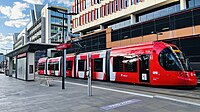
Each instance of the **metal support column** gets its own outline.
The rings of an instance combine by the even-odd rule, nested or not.
[[[91,59],[89,53],[87,56],[87,63],[88,61],[87,65],[88,77],[88,96],[92,96],[92,82],[91,77],[92,79],[91,75],[92,77],[91,72]]]
[[[62,81],[62,89],[65,89],[65,83],[66,69],[66,49],[63,49],[63,61],[62,65],[63,63],[63,68]],[[62,43],[66,42],[65,41],[65,40],[64,37],[65,39],[64,32],[64,19],[65,21],[64,17],[65,13],[63,13],[63,17],[62,28],[63,28],[62,33]]]
[[[8,76],[12,77],[13,67],[13,58],[11,57],[9,57],[8,70]],[[7,70],[6,71],[7,73]]]

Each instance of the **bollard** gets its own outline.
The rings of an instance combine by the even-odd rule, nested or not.
[[[88,62],[87,60],[87,68],[88,76],[87,74],[88,80],[88,96],[92,96],[92,89],[91,76],[91,62],[90,55],[88,52],[87,58]]]
[[[91,74],[89,70],[88,77],[88,96],[92,96],[92,91],[91,78]]]

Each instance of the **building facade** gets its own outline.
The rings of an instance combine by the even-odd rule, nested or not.
[[[150,42],[158,40],[163,41],[170,43],[176,44],[185,54],[190,61],[193,69],[196,70],[198,75],[200,75],[200,51],[199,53],[200,41],[200,0],[74,0],[72,10],[78,14],[72,17],[73,24],[72,27],[73,27],[72,32],[81,34],[83,39],[80,43],[86,47],[80,48],[74,47],[68,52],[70,53],[79,51],[83,52],[88,51],[92,51],[104,49],[108,49],[113,47],[129,45],[136,44],[144,42]],[[105,35],[101,42],[98,35]],[[100,47],[92,47],[94,46],[102,46]]]
[[[14,43],[13,46],[13,50],[14,50],[25,45],[30,42],[39,43],[44,43],[53,44],[57,43],[58,44],[62,42],[62,29],[63,31],[62,22],[63,18],[62,14],[49,10],[46,8],[53,6],[49,4],[43,5],[41,5],[35,4],[33,10],[30,10],[30,23],[19,33],[15,33],[13,36]],[[36,65],[39,59],[43,57],[56,57],[62,55],[61,51],[58,51],[54,48],[52,48],[52,49],[36,51],[35,54],[35,65]],[[64,17],[64,31],[66,32],[70,31],[71,33],[71,24],[70,20],[66,14]],[[14,58],[14,65],[16,62],[16,58]],[[66,9],[67,11],[69,10],[63,7],[59,7]],[[65,36],[67,35],[66,33]]]

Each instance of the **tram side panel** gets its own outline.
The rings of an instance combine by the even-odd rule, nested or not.
[[[60,76],[61,76],[61,60],[62,62],[61,57],[57,57],[55,58],[49,58],[47,61],[47,67],[48,65],[47,70],[47,75]]]
[[[46,69],[47,71],[47,59],[49,58],[46,57],[44,58],[40,58],[38,61],[37,66],[38,70],[38,74],[42,75],[46,75],[47,73]]]
[[[38,63],[37,67],[38,69],[38,74],[40,75],[44,75],[45,73],[45,63]]]
[[[105,49],[104,51],[100,51],[91,53],[91,61],[92,59],[91,63],[92,67],[91,66],[92,70],[92,79],[97,80],[107,80],[106,75],[107,75],[106,72],[106,55],[107,51]]]
[[[51,59],[50,57],[47,61],[47,75],[51,75],[52,73],[52,67],[53,67],[51,63]]]
[[[133,83],[138,83],[138,61],[130,62],[125,62],[125,60],[129,60],[125,58],[124,53],[120,54],[113,54],[111,51],[110,62],[110,81],[124,82]]]
[[[75,60],[75,56],[73,55],[69,55],[71,56],[66,56],[66,76],[69,77],[74,77],[74,70],[75,64],[74,66]]]
[[[178,60],[181,58],[177,58],[176,54],[182,53],[181,52],[175,45],[171,45],[162,43],[156,43],[158,44],[154,44],[153,60],[150,62],[152,63],[151,66],[152,71],[151,72],[151,85],[168,86],[195,86],[196,84],[196,76],[193,70],[184,70],[184,68],[181,68],[183,64],[181,61]],[[169,48],[173,48],[172,50]],[[179,64],[182,63],[182,65]],[[175,51],[177,52],[174,52]]]
[[[179,74],[176,74],[176,71],[172,71],[166,70],[161,66],[159,60],[162,60],[159,57],[159,55],[164,48],[166,48],[166,46],[164,45],[154,45],[153,53],[152,56],[153,56],[151,60],[150,61],[150,71],[151,69],[150,74],[151,74],[150,79],[151,85],[175,85],[175,82],[177,82],[177,77],[175,76]]]
[[[145,43],[147,44],[143,44],[127,46],[112,48],[110,54],[110,81],[125,82],[139,84],[145,84],[149,85],[150,83],[150,75],[149,70],[150,72],[149,63],[150,65],[149,58],[145,58],[150,56],[153,45],[153,43]],[[140,60],[142,56],[144,60]],[[149,60],[146,60],[147,59]]]
[[[88,54],[86,53],[82,53],[84,54],[80,54],[76,56],[76,78],[86,78],[87,76],[85,75],[87,75],[89,71],[87,69],[88,65],[87,67],[87,58]]]
[[[55,75],[57,76],[61,76],[61,72],[62,68],[61,70],[62,65],[61,67],[62,63],[62,59],[63,58],[59,57],[57,62],[54,63],[55,65],[54,64],[55,68]]]

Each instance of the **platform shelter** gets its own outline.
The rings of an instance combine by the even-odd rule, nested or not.
[[[9,58],[8,64],[8,68],[7,75],[10,76],[14,77],[18,79],[24,80],[26,81],[35,80],[35,52],[41,50],[45,50],[50,48],[54,48],[58,45],[56,44],[52,44],[40,43],[36,43],[30,42],[25,45],[18,48],[6,54],[5,56]],[[13,72],[13,61],[14,57],[16,59],[15,70],[14,74]]]

